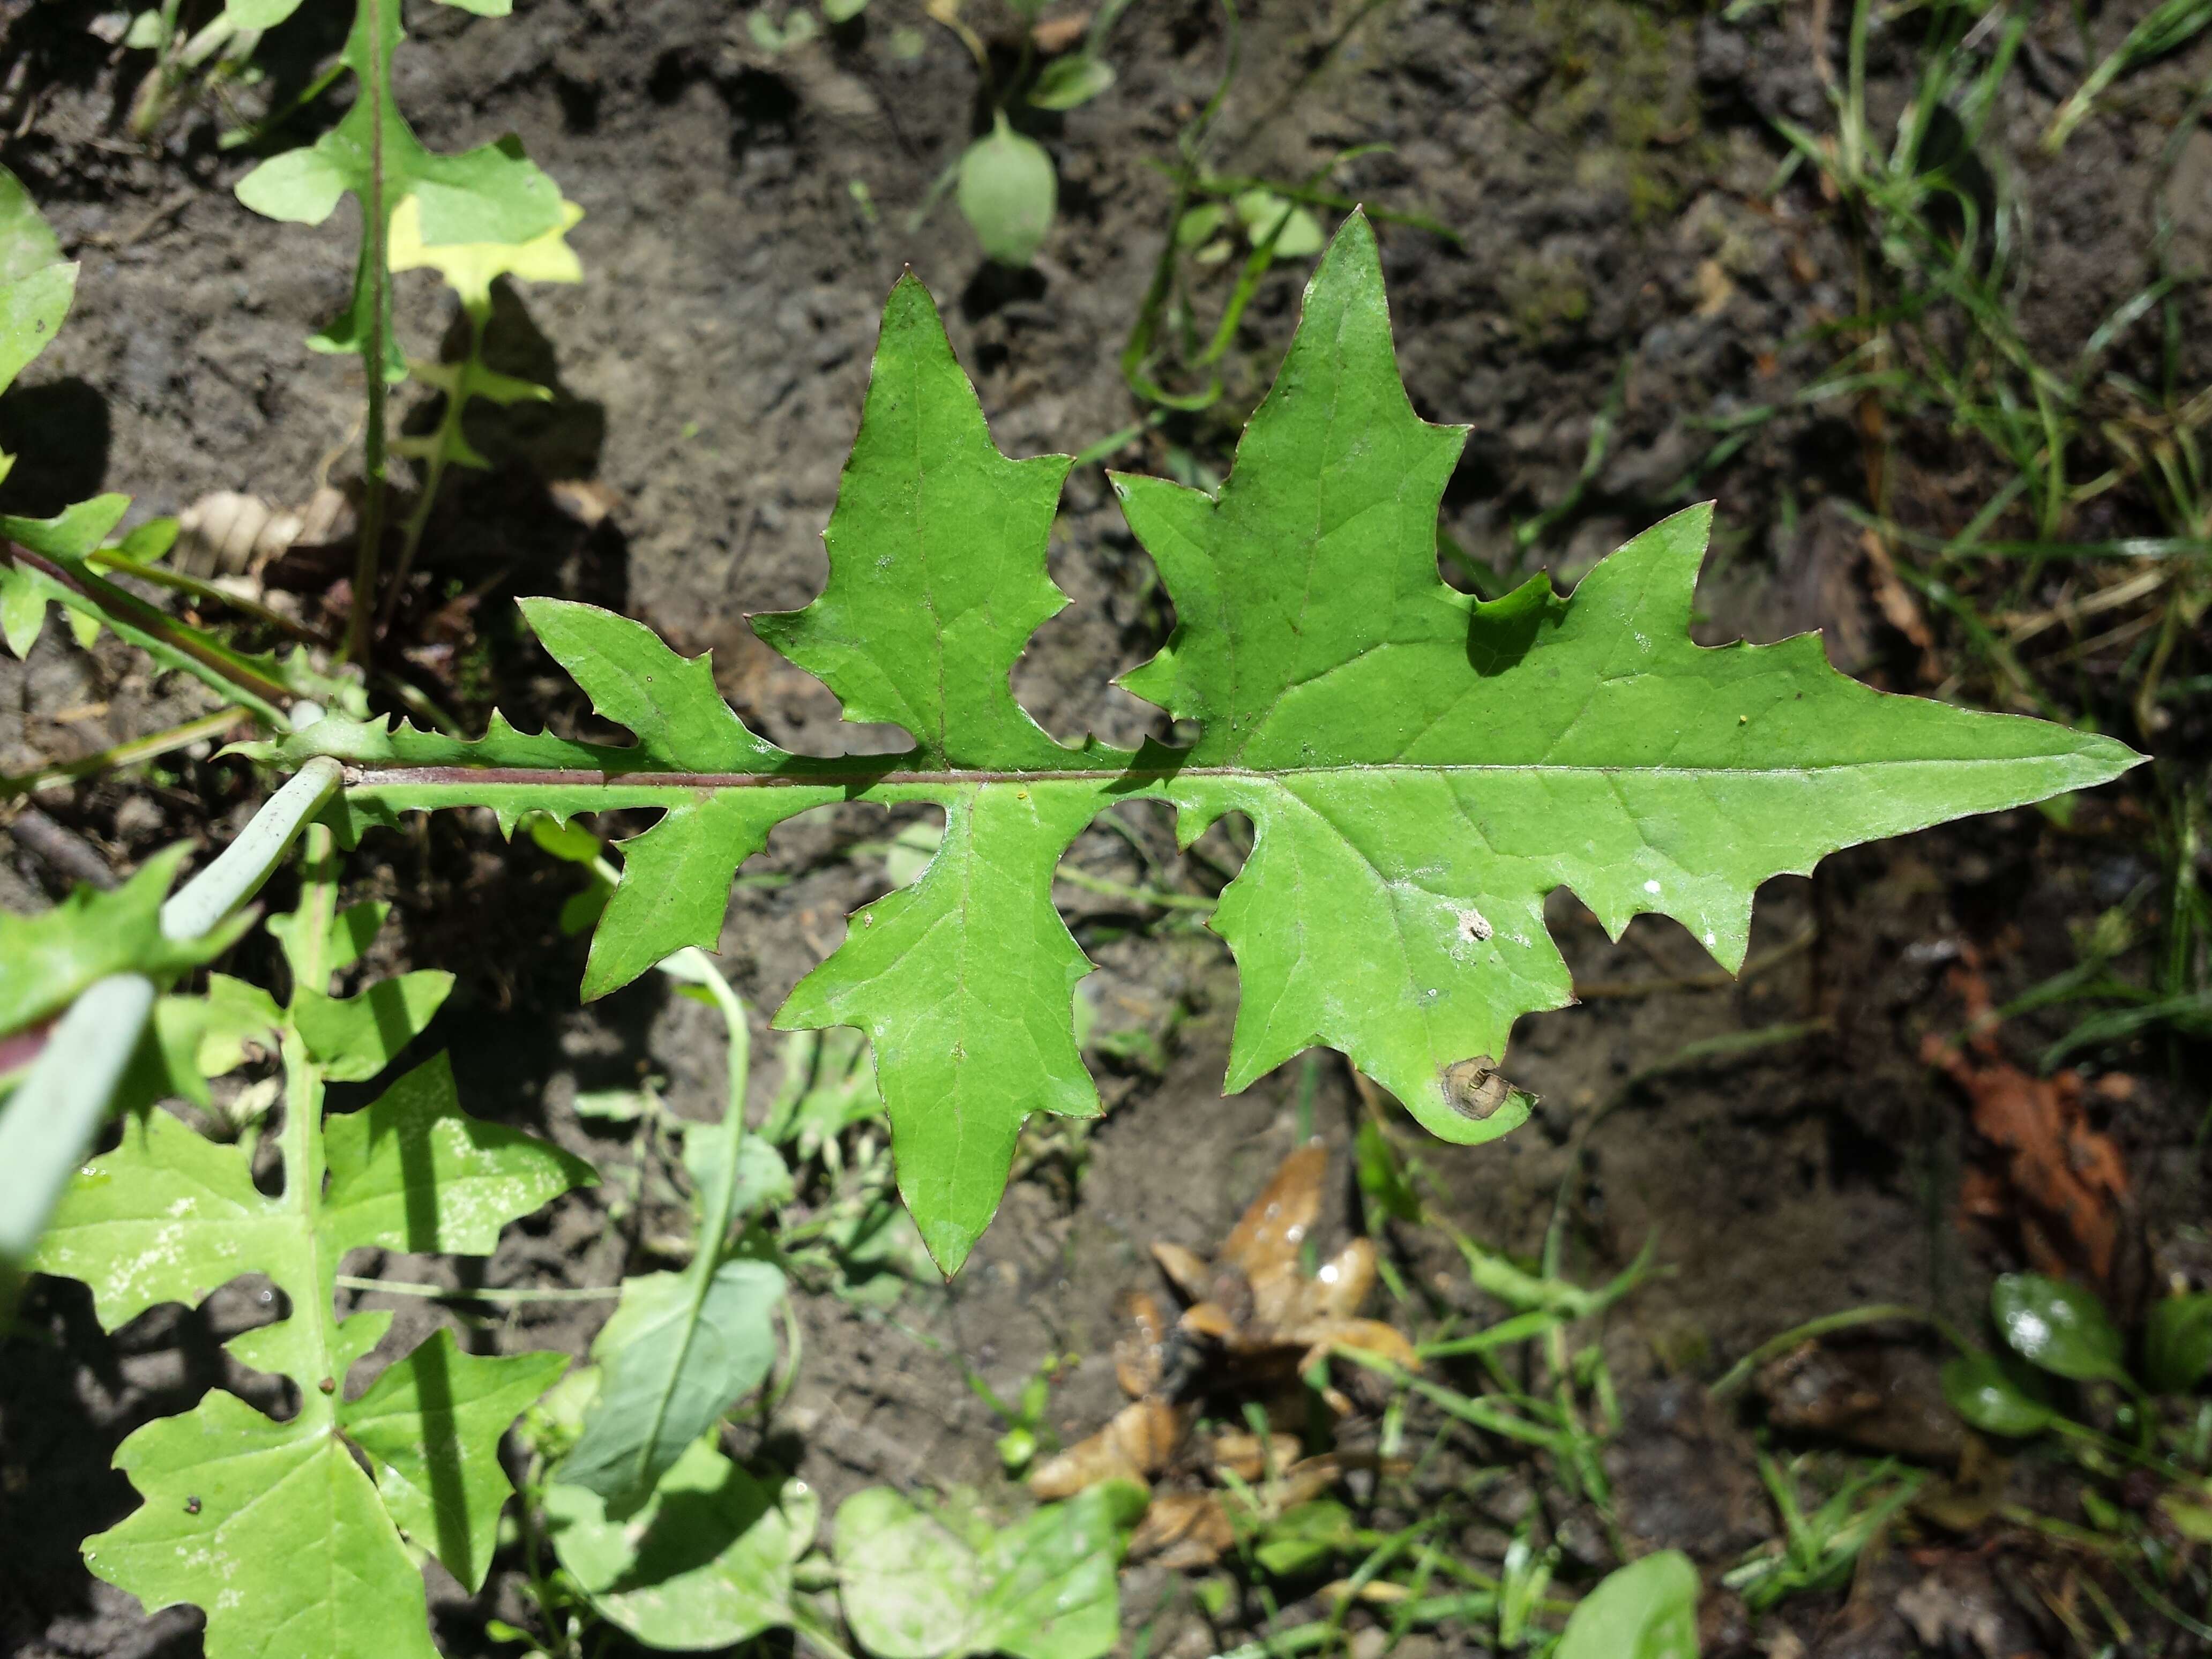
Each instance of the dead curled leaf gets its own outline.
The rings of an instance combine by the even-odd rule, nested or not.
[[[325,484],[301,508],[277,507],[261,497],[234,491],[216,491],[199,498],[178,515],[179,538],[173,562],[182,573],[204,579],[245,574],[285,554],[296,545],[325,544],[351,533],[351,504],[343,491]]]
[[[1109,1478],[1149,1484],[1180,1471],[1244,1483],[1264,1516],[1275,1515],[1331,1489],[1351,1467],[1376,1467],[1372,1456],[1334,1452],[1300,1460],[1294,1434],[1222,1433],[1193,1453],[1185,1444],[1200,1394],[1227,1385],[1263,1395],[1262,1406],[1285,1407],[1275,1421],[1295,1421],[1304,1409],[1298,1376],[1340,1347],[1374,1352],[1411,1371],[1421,1364],[1412,1342],[1393,1326],[1357,1314],[1377,1279],[1374,1243],[1354,1238],[1310,1276],[1301,1269],[1301,1251],[1322,1211],[1328,1153],[1317,1142],[1292,1152],[1242,1216],[1212,1261],[1182,1246],[1158,1243],[1152,1252],[1167,1279],[1190,1304],[1171,1328],[1152,1295],[1133,1291],[1121,1304],[1128,1328],[1114,1350],[1116,1378],[1126,1393],[1138,1396],[1097,1432],[1039,1465],[1029,1482],[1040,1498],[1063,1498]],[[1207,1565],[1233,1544],[1237,1528],[1222,1492],[1159,1492],[1130,1541],[1129,1557],[1172,1567]],[[1340,1415],[1352,1411],[1352,1401],[1331,1388],[1323,1395]]]
[[[1149,1560],[1168,1570],[1208,1566],[1234,1546],[1234,1526],[1215,1492],[1163,1493],[1155,1497],[1130,1539],[1127,1554],[1130,1560]]]
[[[1035,1495],[1048,1500],[1066,1498],[1103,1480],[1118,1479],[1146,1486],[1168,1466],[1183,1438],[1194,1408],[1172,1405],[1157,1395],[1147,1395],[1121,1409],[1101,1431],[1039,1464],[1028,1480]]]
[[[2003,1059],[1993,1028],[1989,987],[1970,960],[1953,969],[1949,983],[1966,1005],[1971,1037],[1962,1045],[1948,1044],[1932,1034],[1923,1043],[1923,1060],[1948,1075],[1969,1100],[1972,1124],[1993,1154],[1970,1171],[1962,1190],[1962,1209],[1972,1219],[2017,1224],[2022,1247],[2037,1270],[2059,1277],[2087,1274],[2105,1285],[2112,1283],[2130,1187],[2118,1147],[2086,1120],[2084,1082],[2070,1069],[2047,1079],[2035,1078]],[[2098,1085],[2107,1091],[2129,1081],[2107,1078]]]

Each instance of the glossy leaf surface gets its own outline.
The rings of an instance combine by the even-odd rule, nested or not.
[[[2030,1273],[2001,1275],[1991,1289],[1991,1313],[2006,1342],[2019,1355],[2042,1370],[2069,1379],[2125,1382],[2122,1338],[2095,1293],[2081,1286]]]
[[[1971,1425],[1984,1432],[2013,1438],[2024,1438],[2045,1431],[2057,1417],[2033,1374],[2016,1370],[1990,1354],[1973,1353],[1954,1357],[1942,1367],[1941,1383],[1947,1402]]]

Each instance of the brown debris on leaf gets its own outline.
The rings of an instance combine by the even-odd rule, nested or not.
[[[1923,1060],[1945,1072],[1968,1097],[1973,1128],[1990,1150],[1968,1170],[1960,1206],[1966,1218],[2016,1230],[2021,1248],[2035,1270],[2057,1277],[2086,1277],[2107,1288],[2114,1285],[2130,1200],[2130,1186],[2118,1148],[2111,1139],[2088,1125],[2084,1107],[2089,1087],[2071,1069],[2046,1079],[2035,1078],[2004,1059],[1996,1038],[1990,992],[1971,957],[1953,969],[1948,982],[1966,1004],[1971,1036],[1961,1044],[1947,1043],[1932,1034],[1923,1042]],[[2125,1098],[2133,1080],[2114,1075],[2099,1080],[2094,1088],[2109,1098]]]
[[[1134,1399],[1097,1432],[1037,1466],[1028,1482],[1040,1498],[1063,1498],[1108,1478],[1142,1483],[1205,1477],[1238,1487],[1234,1503],[1273,1516],[1328,1491],[1352,1468],[1376,1468],[1374,1457],[1340,1451],[1301,1458],[1298,1437],[1273,1429],[1300,1419],[1306,1402],[1299,1376],[1340,1348],[1359,1348],[1411,1371],[1421,1364],[1412,1342],[1392,1325],[1357,1316],[1377,1275],[1373,1242],[1356,1238],[1309,1277],[1300,1267],[1301,1250],[1321,1212],[1328,1153],[1318,1143],[1293,1151],[1236,1224],[1213,1261],[1179,1245],[1155,1243],[1153,1258],[1189,1305],[1171,1326],[1151,1293],[1131,1291],[1120,1304],[1128,1328],[1113,1350],[1117,1382]],[[1130,1544],[1128,1557],[1175,1568],[1210,1565],[1235,1542],[1231,1493],[1212,1489],[1158,1492]],[[1200,1445],[1188,1443],[1200,1396],[1233,1389],[1267,1409],[1270,1433],[1223,1433]],[[1339,1417],[1353,1413],[1353,1401],[1333,1387],[1322,1395]]]

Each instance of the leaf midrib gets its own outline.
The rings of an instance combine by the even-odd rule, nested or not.
[[[1314,776],[1486,773],[1703,778],[1717,776],[1797,778],[1811,774],[1909,767],[2002,768],[2094,757],[2083,750],[2058,749],[2037,754],[2000,757],[1915,756],[1805,762],[1755,766],[1574,763],[1553,761],[1418,763],[1401,761],[1308,764],[1273,768],[1213,765],[1180,767],[1022,769],[839,769],[742,772],[616,770],[550,768],[346,766],[347,791],[495,787],[619,789],[693,793],[753,788],[961,787],[996,783],[1023,785],[1058,782],[1152,784],[1186,779],[1217,779],[1267,783]]]

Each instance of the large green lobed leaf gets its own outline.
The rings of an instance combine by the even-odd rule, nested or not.
[[[787,816],[839,799],[935,803],[947,817],[943,845],[917,883],[856,913],[844,946],[800,984],[776,1018],[781,1027],[859,1026],[873,1043],[904,1196],[938,1264],[957,1269],[993,1213],[1025,1116],[1097,1109],[1073,1039],[1072,988],[1089,966],[1050,904],[1052,870],[1090,819],[1121,799],[1167,800],[1186,842],[1228,812],[1249,816],[1255,848],[1214,915],[1243,979],[1226,1085],[1236,1091],[1316,1042],[1340,1048],[1438,1135],[1466,1144],[1498,1137],[1526,1118],[1528,1103],[1493,1074],[1517,1018],[1570,1002],[1571,977],[1542,921],[1547,894],[1571,887],[1614,933],[1643,912],[1676,918],[1731,969],[1742,962],[1757,885],[1844,846],[2108,781],[2140,760],[2118,742],[2045,723],[1880,694],[1833,672],[1815,638],[1705,649],[1686,635],[1711,508],[1691,507],[1631,541],[1561,598],[1544,576],[1492,603],[1457,593],[1437,573],[1435,518],[1466,433],[1420,420],[1400,383],[1374,236],[1354,215],[1320,263],[1286,361],[1215,495],[1155,479],[1116,478],[1127,515],[1158,564],[1179,619],[1165,649],[1124,683],[1200,730],[1188,750],[1059,745],[1012,702],[1008,677],[1032,629],[1062,602],[1045,572],[1050,511],[1064,462],[999,456],[926,293],[905,280],[890,298],[863,421],[830,530],[830,579],[814,605],[758,622],[763,635],[823,676],[855,718],[897,721],[915,740],[908,753],[820,760],[783,754],[743,728],[714,694],[707,660],[681,659],[637,624],[587,607],[536,600],[528,613],[547,648],[639,743],[623,749],[523,735],[500,720],[479,743],[335,719],[259,749],[273,760],[333,753],[356,769],[339,816],[352,834],[411,810],[477,803],[502,817],[659,807],[664,817],[635,842],[592,946],[585,991],[602,994],[683,945],[716,944],[732,872]]]
[[[118,1148],[94,1159],[64,1194],[30,1265],[87,1282],[100,1320],[112,1329],[161,1302],[196,1303],[240,1273],[263,1273],[290,1302],[291,1316],[232,1339],[229,1352],[245,1366],[287,1376],[299,1390],[297,1415],[277,1423],[231,1395],[211,1391],[188,1413],[149,1423],[125,1439],[116,1459],[145,1502],[84,1547],[88,1566],[152,1609],[187,1601],[207,1611],[207,1651],[216,1659],[314,1654],[337,1659],[432,1658],[421,1574],[402,1537],[434,1555],[472,1591],[488,1574],[498,1512],[512,1489],[495,1455],[499,1435],[568,1362],[557,1353],[491,1358],[465,1354],[443,1331],[385,1369],[357,1399],[345,1398],[347,1375],[390,1328],[388,1311],[331,1318],[334,1276],[346,1252],[366,1246],[423,1251],[489,1251],[501,1225],[591,1176],[588,1167],[556,1148],[461,1112],[442,1054],[406,1076],[368,1109],[332,1118],[326,1134],[332,1181],[326,1204],[259,1191],[246,1148],[212,1143],[159,1109],[127,1121]]]

